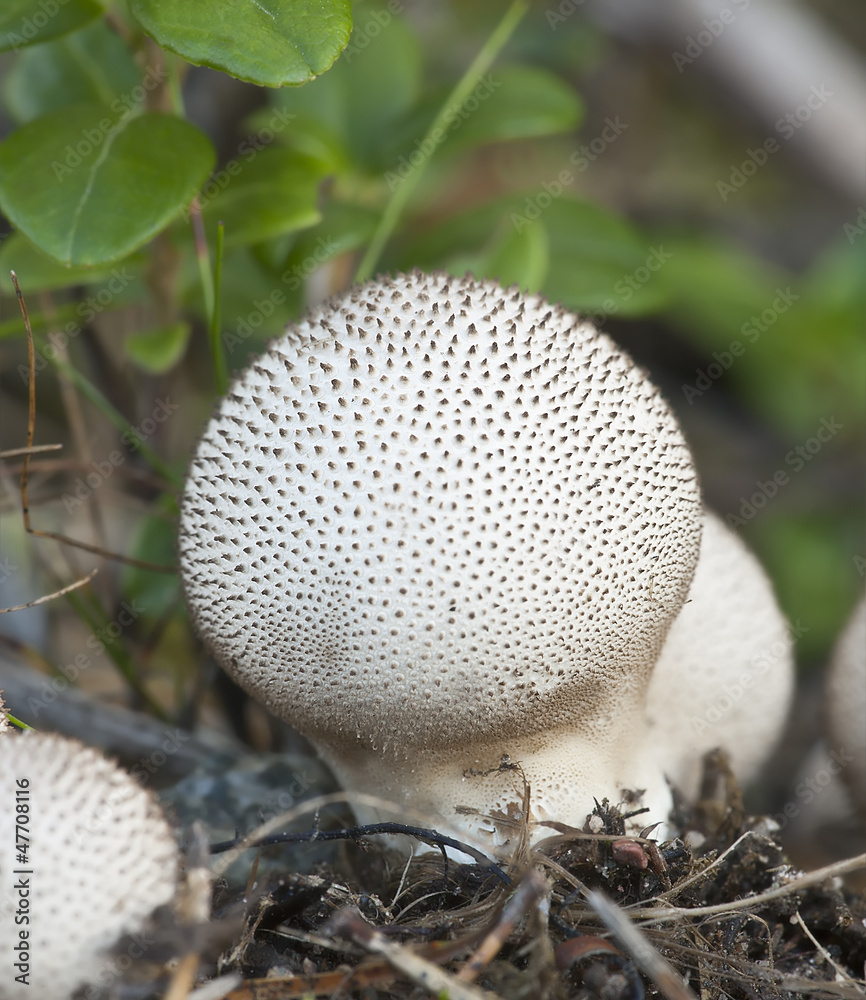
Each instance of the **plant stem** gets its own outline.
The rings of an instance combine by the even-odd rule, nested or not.
[[[508,10],[475,59],[454,88],[427,131],[421,145],[422,150],[437,145],[435,136],[447,130],[447,118],[461,108],[485,73],[509,39],[528,8],[528,0],[513,0]],[[394,230],[401,214],[418,184],[430,157],[428,156],[402,182],[395,190],[384,210],[376,230],[356,272],[355,281],[362,282],[372,277],[383,249]]]
[[[126,433],[148,464],[170,484],[178,490],[182,488],[182,480],[160,457],[153,449],[148,446],[138,431],[129,422],[89,380],[71,365],[55,356],[49,360],[53,367],[66,376],[87,399],[122,433]]]
[[[202,288],[205,315],[212,318],[214,305],[214,298],[213,277],[210,267],[208,245],[203,223],[198,195],[196,195],[190,205],[190,221],[193,232],[196,259]]]
[[[178,57],[168,51],[164,53],[166,73],[166,85],[171,109],[174,114],[181,118],[186,118],[181,83],[181,76],[184,67]]]
[[[71,592],[68,599],[79,618],[92,629],[92,634],[101,644],[118,671],[141,701],[155,717],[163,721],[168,721],[167,714],[148,692],[138,674],[134,660],[124,645],[108,631],[111,624],[99,602],[77,592]]]
[[[228,387],[227,367],[224,346],[220,335],[221,315],[221,279],[224,250],[224,223],[220,221],[217,228],[215,259],[213,282],[213,293],[210,330],[211,351],[215,370],[215,378],[218,395],[224,395]]]

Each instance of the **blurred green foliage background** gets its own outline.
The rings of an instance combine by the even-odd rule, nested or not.
[[[303,86],[263,87],[184,60],[154,44],[125,5],[69,2],[91,13],[73,30],[3,55],[4,142],[0,145],[0,205],[9,221],[0,251],[0,275],[16,270],[33,320],[37,351],[37,443],[61,442],[65,451],[33,462],[31,489],[35,524],[149,562],[171,564],[177,492],[191,448],[217,394],[221,355],[230,373],[313,303],[350,285],[390,204],[412,189],[375,269],[440,268],[513,282],[591,316],[647,368],[677,411],[694,449],[708,503],[732,522],[764,561],[788,617],[803,630],[797,653],[804,667],[820,667],[863,586],[866,417],[866,198],[830,171],[810,130],[835,107],[817,76],[774,114],[734,83],[722,57],[736,32],[764,30],[743,2],[718,35],[703,25],[611,13],[578,1],[532,5],[494,63],[473,82],[464,104],[449,106],[449,93],[488,41],[504,9],[498,3],[355,3],[354,30],[345,52]],[[89,630],[110,621],[121,602],[137,600],[143,609],[133,628],[107,645],[109,654],[134,691],[174,717],[194,715],[204,676],[191,647],[175,576],[113,563],[47,540],[21,538],[17,478],[21,459],[10,460],[3,482],[3,543],[11,564],[28,570],[6,573],[0,604],[24,602],[101,566],[93,587],[72,599]],[[28,381],[23,328],[8,278],[0,278],[0,354],[4,449],[25,444]],[[60,601],[2,622],[53,670],[67,656],[70,633]],[[839,3],[796,8],[863,68],[865,19]],[[279,71],[279,59],[252,39],[242,78]],[[218,221],[224,224],[225,256],[214,295],[213,269]],[[346,42],[337,30],[318,56],[326,64]],[[195,57],[217,66],[227,50],[220,51]],[[789,137],[784,119],[806,107]],[[187,206],[197,190],[200,215]]]

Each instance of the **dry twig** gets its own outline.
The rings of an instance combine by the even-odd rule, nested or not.
[[[0,614],[23,610],[51,601],[85,585],[91,581],[98,571],[97,569],[93,569],[89,574],[75,582],[59,590],[47,595],[44,595],[29,602],[11,607],[5,608],[0,608]]]
[[[416,984],[434,995],[446,995],[451,1000],[499,1000],[495,995],[463,982],[455,976],[408,948],[396,942],[391,941],[362,919],[359,914],[347,907],[333,918],[332,925],[333,931],[342,936],[347,936],[372,953],[380,955],[394,968]]]
[[[631,908],[627,911],[630,917],[644,919],[651,923],[667,920],[676,920],[690,917],[715,915],[758,906],[828,880],[866,867],[866,853],[864,853],[799,876],[784,884],[751,896],[725,903],[708,906],[688,908],[678,907],[663,908],[641,907]]]
[[[519,883],[517,889],[503,906],[499,918],[474,953],[467,961],[457,974],[457,979],[463,982],[472,982],[499,952],[520,921],[531,908],[539,903],[546,895],[549,887],[545,879],[536,870],[530,870]]]
[[[23,457],[21,468],[20,490],[24,528],[28,534],[49,539],[73,546],[84,551],[110,559],[156,572],[175,573],[177,568],[152,563],[105,550],[104,548],[71,538],[62,534],[34,528],[31,524],[28,490],[28,480],[31,455],[42,449],[34,447],[35,420],[36,412],[35,385],[35,351],[31,325],[24,297],[19,285],[16,273],[12,271],[11,276],[24,322],[28,352],[29,379],[28,384],[28,422],[26,446],[17,450]],[[46,450],[54,450],[57,446],[48,446]]]
[[[667,1000],[698,1000],[693,991],[686,986],[674,970],[639,929],[631,923],[625,912],[615,905],[601,892],[593,890],[586,893],[587,902],[617,938],[625,951],[633,960],[636,966],[651,979]]]

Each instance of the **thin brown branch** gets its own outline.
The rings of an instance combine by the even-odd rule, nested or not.
[[[28,386],[28,417],[27,440],[21,474],[21,494],[24,525],[26,531],[30,533],[29,506],[27,492],[27,483],[30,454],[32,454],[35,425],[35,352],[32,331],[24,298],[15,271],[11,271],[11,276],[24,322],[28,352],[28,367],[29,371]]]
[[[26,603],[8,608],[0,608],[0,614],[23,610],[40,605],[47,602],[62,596],[89,583],[97,573],[98,569],[93,569],[89,574],[75,582],[59,590]]]
[[[177,572],[177,567],[170,565],[155,564],[118,553],[108,551],[99,546],[84,542],[58,533],[32,528],[27,528],[28,533],[33,536],[50,539],[108,559],[155,572],[173,574]]]
[[[598,915],[618,940],[623,949],[632,959],[637,967],[649,977],[667,1000],[697,1000],[696,996],[647,938],[631,921],[624,911],[618,907],[601,892],[592,890],[586,894],[588,904]]]
[[[758,894],[730,902],[711,906],[688,908],[677,907],[663,908],[641,907],[627,910],[631,918],[645,919],[651,923],[659,921],[681,919],[690,917],[715,915],[758,906],[828,880],[866,867],[866,853],[864,853],[804,874],[782,885]]]
[[[331,922],[335,933],[351,939],[372,953],[381,956],[394,968],[416,985],[436,996],[446,996],[453,1000],[496,1000],[494,994],[460,981],[457,977],[436,965],[406,946],[390,940],[361,918],[360,914],[350,908],[345,908],[337,913]]]
[[[846,970],[835,961],[832,956],[815,937],[803,919],[798,909],[791,920],[797,923],[826,962],[835,970],[837,979],[849,984],[856,983]]]
[[[473,982],[484,968],[494,959],[526,913],[544,899],[549,887],[547,881],[536,871],[530,869],[508,901],[504,904],[497,922],[457,974],[457,979],[463,982]]]
[[[25,531],[31,535],[45,538],[60,542],[99,556],[155,572],[176,573],[176,567],[156,564],[107,551],[104,547],[92,545],[69,537],[62,534],[33,528],[30,521],[30,512],[28,492],[28,480],[31,456],[36,450],[33,444],[35,429],[35,354],[32,330],[23,294],[20,288],[16,273],[12,270],[11,275],[24,321],[28,348],[29,377],[28,382],[28,423],[26,447],[21,452],[23,456],[20,485],[23,519]]]
[[[58,443],[56,444],[49,444],[38,446],[20,448],[8,449],[0,451],[0,459],[5,460],[45,452],[61,450],[64,446]]]

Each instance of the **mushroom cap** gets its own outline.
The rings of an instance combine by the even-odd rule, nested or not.
[[[0,736],[0,795],[4,804],[0,812],[0,880],[8,897],[0,924],[0,952],[4,957],[4,976],[0,984],[0,1000],[21,1000],[37,996],[42,1000],[63,1000],[82,984],[96,981],[110,962],[103,953],[123,934],[140,930],[152,911],[173,897],[177,873],[177,845],[152,795],[99,753],[74,740],[52,734],[30,733]],[[21,927],[30,931],[30,986],[15,982],[8,970]],[[16,857],[16,803],[26,802],[30,843],[26,865]],[[30,879],[26,910],[30,923],[18,926],[10,917],[21,904],[13,886],[19,878]],[[28,798],[22,798],[20,782],[26,779]],[[32,869],[32,875],[16,874],[20,869]]]
[[[0,692],[0,734],[10,731],[12,728],[8,720],[8,711],[2,697],[2,692]]]
[[[866,814],[866,596],[858,604],[837,642],[832,655],[825,698],[827,742],[831,750],[839,750],[852,760],[841,773],[860,811]]]
[[[584,757],[605,759],[618,740],[632,744],[652,666],[689,586],[699,546],[700,500],[690,454],[671,411],[641,369],[589,323],[541,299],[486,281],[415,272],[367,283],[321,307],[275,342],[236,379],[208,425],[191,464],[181,508],[180,562],[187,599],[197,628],[217,659],[243,687],[316,743],[340,775],[340,763],[360,751],[395,759],[429,751],[431,764],[483,745],[521,759],[524,736],[580,730]]]
[[[717,515],[705,510],[699,559],[687,600],[669,631],[646,696],[651,738],[668,777],[689,799],[697,795],[705,752],[721,746],[727,752],[735,775],[745,782],[754,774],[775,746],[790,710],[794,680],[792,646],[788,626],[779,608],[770,581],[757,559],[740,539]]]

